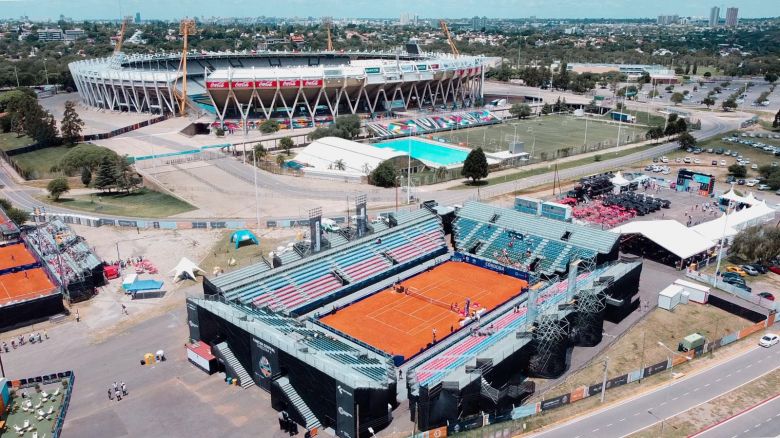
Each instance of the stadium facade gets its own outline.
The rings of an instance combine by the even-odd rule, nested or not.
[[[313,216],[310,223],[315,239],[296,243],[290,251],[274,255],[272,259],[204,281],[204,297],[187,299],[191,342],[209,345],[227,375],[238,379],[242,386],[258,385],[270,393],[272,408],[287,411],[295,421],[310,430],[332,428],[336,436],[347,438],[366,436],[391,424],[394,409],[402,400],[409,400],[412,419],[421,430],[455,425],[467,416],[506,418],[535,391],[527,376],[554,378],[565,372],[570,349],[579,346],[594,346],[601,341],[604,320],[619,321],[635,309],[642,260],[621,258],[618,253],[619,237],[613,233],[470,201],[452,217],[438,215],[434,206],[424,204],[420,210],[392,215],[384,222],[371,224],[360,218],[356,229],[322,233],[319,216]],[[449,326],[449,332],[410,355],[398,355],[346,328],[336,329],[328,320],[368,300],[398,292],[397,285],[414,283],[447,263],[464,263],[522,280],[528,285],[491,308],[483,307],[480,319],[463,313],[458,330]],[[427,302],[399,294],[386,305],[395,306],[396,300],[412,300],[412,307],[422,311]],[[453,312],[448,302],[441,307],[432,302],[425,312]],[[445,229],[452,228],[452,250],[446,242]]]
[[[395,109],[456,107],[470,107],[483,97],[485,57],[438,54],[370,52],[221,52],[217,53],[189,53],[188,58],[187,95],[194,105],[215,114],[217,120],[289,119],[304,118],[310,121],[327,122],[339,114],[380,113]],[[176,54],[152,55],[124,55],[73,62],[69,66],[83,103],[97,108],[118,111],[165,114],[179,112],[174,90],[182,85],[179,69],[180,56]]]

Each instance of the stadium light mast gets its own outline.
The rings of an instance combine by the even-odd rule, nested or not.
[[[114,55],[117,55],[121,53],[122,49],[123,42],[128,24],[131,18],[130,16],[125,16],[122,21],[120,30],[116,44],[115,43]]]
[[[448,28],[447,24],[444,20],[440,20],[439,24],[444,35],[450,47],[452,53],[455,58],[459,57],[459,51],[456,46]]]
[[[180,23],[180,33],[183,38],[183,42],[181,59],[176,79],[174,82],[173,89],[174,94],[179,102],[179,115],[183,116],[186,112],[187,90],[187,64],[188,42],[188,38],[190,34],[194,33],[196,26],[194,19],[183,19]],[[182,86],[181,91],[178,90],[177,85],[180,76],[182,79]]]

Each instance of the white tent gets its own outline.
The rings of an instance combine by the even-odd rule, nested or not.
[[[173,270],[170,271],[174,273],[173,277],[175,282],[182,279],[195,279],[195,272],[200,272],[205,275],[205,271],[200,268],[193,262],[187,258],[183,257]]]
[[[719,218],[696,225],[690,228],[709,240],[714,242],[718,241],[723,237],[729,238],[737,234],[739,232],[731,226],[729,226],[730,220],[727,221],[725,213]]]
[[[374,169],[383,161],[398,157],[407,157],[407,154],[390,148],[381,148],[335,137],[327,137],[316,140],[307,146],[295,157],[295,161],[308,165],[319,171],[326,171],[364,176]],[[343,166],[343,170],[336,170],[336,163],[339,159]]]
[[[738,204],[742,204],[753,205],[759,202],[753,195],[752,192],[747,195],[749,196],[741,196],[736,193],[732,187],[729,191],[719,196],[720,201],[724,199]]]
[[[611,180],[610,180],[613,185],[618,186],[625,186],[631,183],[630,182],[630,181],[625,178],[619,170]]]
[[[674,220],[655,220],[653,221],[633,221],[611,230],[611,231],[622,234],[640,234],[651,241],[657,244],[678,257],[685,259],[713,248],[715,245],[713,241],[706,238],[691,228],[689,228]]]

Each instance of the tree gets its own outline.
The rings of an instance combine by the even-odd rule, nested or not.
[[[676,138],[679,144],[681,149],[692,148],[696,146],[696,140],[691,134],[687,132],[683,132]]]
[[[352,140],[360,134],[361,124],[359,117],[355,115],[339,116],[331,127],[319,127],[308,135],[309,139],[313,141],[320,138],[332,136]]]
[[[384,160],[369,174],[369,180],[370,184],[381,187],[392,187],[396,186],[398,174],[396,168],[390,160]]]
[[[464,162],[461,174],[466,177],[471,179],[474,184],[481,179],[487,177],[489,172],[486,156],[481,148],[478,148],[471,151]]]
[[[291,153],[291,148],[295,146],[294,145],[293,141],[290,137],[286,136],[281,139],[279,143],[280,146],[283,150],[285,154],[289,156]]]
[[[569,73],[567,68],[567,64],[565,62],[560,65],[558,74],[554,75],[552,82],[552,86],[557,89],[565,90],[568,88],[570,80]]]
[[[744,178],[747,174],[747,170],[745,166],[740,165],[736,164],[733,164],[728,167],[728,170],[729,174],[737,178]]]
[[[712,74],[709,70],[702,75],[706,78],[709,78],[713,75]]]
[[[777,128],[780,127],[780,111],[779,109],[775,116],[772,124],[773,128]]]
[[[280,154],[276,156],[276,162],[279,167],[282,167],[285,163],[285,159],[283,154]]]
[[[84,166],[86,167],[82,167],[81,176],[81,181],[83,185],[88,187],[92,179],[92,173],[90,169],[91,168]]]
[[[688,125],[684,118],[679,118],[675,123],[675,129],[676,133],[683,133],[687,131],[688,131]]]
[[[658,126],[654,126],[649,129],[648,130],[645,135],[646,139],[653,140],[657,140],[663,137],[664,135],[664,129]]]
[[[514,104],[509,108],[509,113],[513,116],[521,119],[525,119],[531,115],[531,109],[529,105],[525,104]]]
[[[279,131],[279,123],[275,120],[269,119],[264,121],[263,121],[260,126],[260,131],[265,134],[273,133]]]
[[[253,150],[253,154],[256,159],[261,160],[266,157],[268,152],[265,148],[261,143],[257,143],[254,147]]]
[[[115,172],[116,176],[116,185],[119,190],[124,190],[128,194],[139,187],[143,180],[130,165],[126,156],[117,159]]]
[[[714,99],[710,97],[707,97],[703,99],[701,103],[705,105],[709,110],[709,107],[715,104],[715,100]]]
[[[51,169],[54,171],[60,171],[68,175],[74,175],[82,169],[87,167],[91,172],[95,172],[105,158],[109,159],[109,161],[114,162],[120,158],[114,151],[104,147],[91,144],[80,144],[67,151]]]
[[[62,137],[66,144],[72,145],[79,141],[81,137],[82,130],[84,123],[80,118],[75,109],[75,102],[71,101],[66,101],[65,108],[62,121],[60,125],[60,130]]]
[[[729,249],[729,254],[746,261],[751,262],[767,262],[777,257],[780,253],[780,230],[775,227],[756,225],[744,229],[735,236]]]
[[[105,155],[102,159],[98,168],[94,183],[94,187],[102,191],[108,190],[109,192],[117,186],[118,175],[116,173],[116,168],[115,163],[106,156]]]
[[[778,80],[778,78],[780,78],[776,73],[773,72],[769,72],[765,74],[764,79],[771,84],[772,84]]]
[[[346,170],[346,164],[343,159],[338,159],[333,162],[333,168],[336,170],[342,171]]]
[[[722,103],[722,107],[724,111],[728,111],[732,109],[736,109],[737,108],[737,104],[733,99],[729,99],[723,102]]]
[[[58,201],[61,195],[68,192],[70,189],[67,179],[63,177],[59,177],[51,180],[47,185],[47,189],[51,197],[54,201]]]
[[[23,210],[13,207],[5,211],[10,220],[18,226],[23,224],[28,221],[30,217],[30,213],[24,210]]]
[[[550,104],[545,102],[541,110],[541,114],[546,115],[550,114],[552,112],[552,108]]]

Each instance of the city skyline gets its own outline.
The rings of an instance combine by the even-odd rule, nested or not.
[[[653,19],[659,15],[672,14],[683,16],[708,17],[711,7],[739,7],[741,18],[780,17],[780,4],[769,5],[762,0],[747,0],[733,3],[739,4],[715,4],[710,0],[696,0],[684,3],[666,0],[636,4],[619,0],[587,1],[561,0],[552,2],[537,0],[524,1],[518,0],[452,0],[445,9],[440,2],[403,0],[396,1],[391,9],[382,4],[361,0],[344,1],[334,0],[323,0],[313,3],[307,0],[293,0],[275,5],[274,8],[257,8],[254,3],[243,0],[230,0],[220,3],[220,10],[215,10],[213,3],[202,0],[149,2],[140,0],[124,1],[116,3],[99,0],[45,0],[41,1],[21,0],[0,0],[3,10],[0,17],[6,19],[26,16],[34,20],[57,19],[61,14],[74,19],[111,19],[140,12],[144,19],[175,19],[187,16],[201,16],[246,17],[267,16],[284,17],[331,16],[335,18],[387,18],[397,20],[402,13],[423,18],[468,18],[475,15],[506,19],[536,17],[540,19],[575,19],[579,18],[632,19]]]

